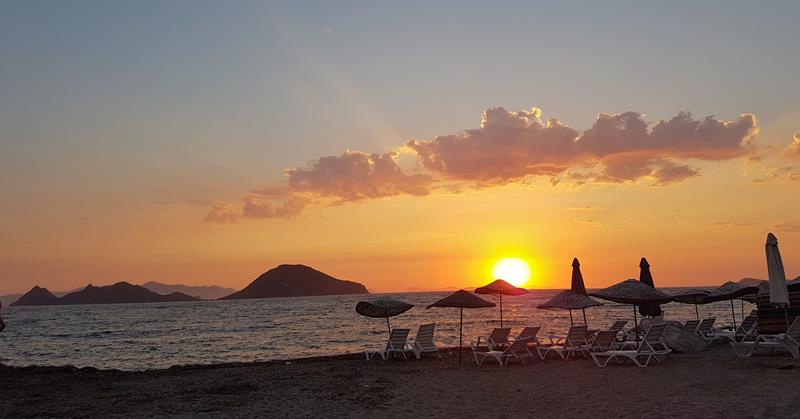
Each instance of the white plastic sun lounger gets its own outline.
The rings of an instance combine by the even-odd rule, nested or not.
[[[578,353],[587,358],[590,346],[586,340],[587,332],[587,326],[581,325],[579,326],[572,326],[569,330],[567,335],[562,344],[541,345],[537,345],[536,349],[540,359],[545,360],[550,353],[556,353],[562,359],[567,359],[571,356]]]
[[[746,317],[735,331],[726,330],[722,331],[716,331],[715,334],[716,338],[720,340],[726,340],[729,342],[742,342],[749,339],[755,339],[758,325],[758,315],[752,314]]]
[[[743,358],[747,358],[758,352],[769,352],[771,355],[778,351],[788,351],[793,358],[800,359],[800,317],[796,317],[785,333],[774,335],[757,335],[753,341],[731,342],[731,346],[738,357]]]
[[[717,338],[714,332],[713,326],[715,322],[715,317],[703,319],[697,327],[696,332],[701,337],[705,340],[707,345],[710,345]]]
[[[487,352],[483,351],[473,351],[473,356],[477,365],[482,365],[487,358],[496,360],[501,367],[507,365],[509,360],[513,358],[524,364],[526,357],[533,359],[532,353],[528,350],[528,344],[536,338],[529,337],[516,340],[504,351],[492,350]]]
[[[477,342],[471,342],[470,347],[474,351],[485,349],[489,351],[495,350],[497,347],[502,346],[509,345],[509,336],[512,328],[494,328],[489,337],[479,337]],[[482,340],[485,346],[481,346]]]
[[[523,329],[515,339],[515,340],[519,340],[525,338],[536,338],[541,328],[537,326],[533,327],[528,326]]]
[[[422,355],[426,353],[438,353],[439,350],[435,343],[433,338],[435,329],[435,323],[434,323],[420,325],[420,326],[411,346],[413,352],[417,359],[421,359]]]
[[[410,351],[407,340],[410,330],[411,329],[398,329],[400,328],[391,330],[391,333],[385,349],[377,351],[365,351],[365,356],[368,361],[378,355],[385,360],[392,355],[401,354],[405,360],[407,358],[406,353]]]
[[[659,362],[663,362],[659,357],[666,356],[671,350],[665,347],[662,341],[663,334],[666,327],[665,323],[660,323],[651,325],[644,337],[640,342],[639,347],[635,350],[613,350],[601,352],[595,352],[591,353],[592,358],[598,367],[606,367],[611,360],[616,360],[622,362],[626,360],[630,360],[640,367],[647,367],[652,359],[656,359]]]
[[[684,329],[685,328],[691,331],[695,332],[700,323],[700,320],[687,320],[684,325]]]

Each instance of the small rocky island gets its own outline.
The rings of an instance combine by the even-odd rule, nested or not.
[[[93,304],[147,303],[160,302],[191,301],[197,301],[197,298],[178,292],[165,295],[156,293],[144,287],[124,282],[120,282],[112,285],[97,287],[90,284],[82,290],[67,294],[59,298],[46,289],[36,286],[13,303],[12,306],[68,305]]]
[[[367,288],[362,284],[355,282],[338,279],[305,265],[295,265],[283,264],[264,273],[255,279],[252,283],[242,290],[222,298],[223,300],[238,299],[269,298],[351,294],[369,294]]]

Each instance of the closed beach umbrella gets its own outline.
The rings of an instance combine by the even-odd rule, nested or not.
[[[500,314],[500,327],[503,327],[503,320],[502,297],[504,295],[516,296],[526,294],[529,292],[525,289],[516,287],[501,279],[498,279],[485,286],[476,289],[474,293],[481,294],[490,294],[499,296]]]
[[[705,298],[711,293],[708,291],[695,288],[691,288],[682,290],[677,293],[673,294],[673,301],[686,304],[694,304],[696,311],[696,317],[699,321],[699,313],[698,304],[703,304]]]
[[[572,271],[571,290],[572,292],[586,296],[587,294],[584,282],[580,268],[580,264],[577,258],[574,258],[572,264]]]
[[[734,330],[736,327],[735,312],[733,300],[748,295],[753,295],[757,293],[759,289],[759,287],[728,281],[713,291],[704,299],[704,303],[729,300],[730,301]]]
[[[650,269],[650,265],[646,259],[647,258],[642,257],[639,264],[640,270],[640,282],[641,282],[651,287],[655,288],[653,278]],[[639,313],[644,316],[658,317],[662,312],[659,304],[651,303],[646,303],[639,306]]]
[[[482,308],[495,307],[494,303],[485,300],[473,294],[463,290],[459,290],[448,296],[428,306],[428,308],[435,307],[447,307],[460,308],[459,350],[459,364],[461,364],[463,343],[463,308]]]
[[[376,299],[358,302],[354,311],[365,316],[375,318],[386,318],[387,326],[391,336],[391,329],[389,321],[389,317],[396,316],[405,312],[412,308],[413,305],[388,297],[382,297]]]
[[[641,282],[634,279],[629,279],[596,292],[589,293],[589,295],[595,297],[623,304],[632,304],[634,308],[634,320],[635,328],[638,329],[637,311],[635,306],[643,304],[652,303],[658,304],[665,303],[672,301],[673,297]]]
[[[769,277],[770,303],[776,306],[782,306],[786,317],[787,329],[789,324],[787,308],[789,304],[788,288],[783,264],[778,245],[777,239],[772,233],[768,233],[766,244],[766,254],[768,273]]]
[[[580,294],[570,290],[566,290],[561,292],[546,302],[538,306],[539,309],[560,309],[569,310],[571,325],[574,325],[572,311],[579,309],[583,310],[584,324],[587,324],[585,310],[586,308],[598,306],[603,304],[585,295]]]

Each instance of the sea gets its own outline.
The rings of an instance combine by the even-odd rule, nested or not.
[[[411,293],[327,296],[241,300],[134,304],[16,307],[4,308],[3,316],[8,327],[0,333],[0,363],[13,366],[29,365],[92,367],[104,369],[136,370],[159,369],[179,365],[280,360],[360,352],[366,349],[379,349],[384,345],[388,334],[386,320],[361,316],[355,312],[355,305],[362,300],[387,296],[414,304],[411,310],[390,319],[391,327],[412,328],[411,337],[419,324],[436,322],[435,339],[440,346],[457,346],[459,335],[459,308],[426,308],[432,303],[446,296],[450,292],[416,292]],[[526,326],[542,326],[541,336],[564,334],[570,325],[569,311],[540,310],[537,306],[556,294],[559,290],[535,290],[526,295],[503,297],[503,325],[513,328],[512,335]],[[464,345],[500,325],[500,307],[464,310]],[[630,320],[626,328],[633,327],[633,306],[607,303],[586,310],[587,322],[591,329],[604,329],[618,319]],[[718,325],[732,324],[731,304],[725,301],[699,306],[700,317],[716,316]],[[677,303],[662,305],[665,319],[682,321],[695,318],[695,306]],[[755,307],[739,300],[733,300],[737,323]],[[583,323],[583,314],[579,310],[572,313],[576,323]],[[481,297],[497,302],[494,296]]]

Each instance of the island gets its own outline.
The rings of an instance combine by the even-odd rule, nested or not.
[[[97,287],[90,284],[80,291],[67,294],[61,297],[57,297],[45,288],[36,286],[10,305],[15,306],[62,305],[103,304],[139,303],[193,301],[197,301],[197,298],[179,292],[175,292],[165,295],[156,293],[144,287],[124,282],[120,282],[112,285]]]
[[[338,279],[305,265],[297,265],[283,264],[262,274],[244,289],[220,299],[223,300],[269,298],[352,294],[369,294],[367,288],[362,284],[356,282]]]

